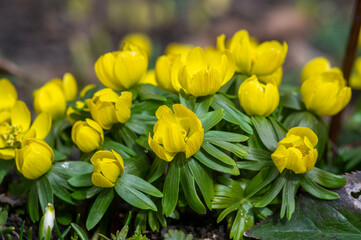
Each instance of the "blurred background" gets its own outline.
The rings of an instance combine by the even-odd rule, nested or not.
[[[150,64],[152,68],[157,57],[161,55],[166,45],[172,42],[188,43],[201,46],[215,45],[216,37],[224,32],[230,38],[237,30],[246,29],[254,37],[260,41],[269,40],[287,41],[289,49],[284,68],[284,82],[293,81],[298,84],[300,71],[306,62],[315,56],[327,56],[335,66],[341,66],[353,14],[354,0],[333,1],[323,0],[300,0],[296,1],[282,0],[271,1],[235,0],[74,0],[26,0],[1,0],[0,5],[0,68],[16,72],[22,79],[12,78],[19,90],[25,94],[18,94],[31,99],[32,90],[39,87],[51,78],[62,77],[64,72],[72,72],[81,87],[88,83],[97,83],[93,67],[97,58],[104,53],[118,49],[121,38],[128,33],[143,32],[149,35],[153,42],[153,56]]]

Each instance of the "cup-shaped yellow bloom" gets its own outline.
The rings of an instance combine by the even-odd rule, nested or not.
[[[15,158],[17,168],[19,172],[23,174],[23,176],[29,179],[34,179],[38,178],[47,172],[51,167],[52,163],[54,159],[54,155],[53,151],[49,145],[44,141],[39,139],[33,138],[29,138],[24,141],[21,149],[16,149],[16,160]]]
[[[199,47],[195,47],[187,55],[184,65],[180,68],[178,77],[179,83],[186,93],[195,96],[204,96],[214,94],[225,84],[231,79],[234,73],[235,69],[233,58],[228,51],[216,51],[209,49],[206,51]]]
[[[8,79],[4,78],[0,79],[0,124],[5,121],[10,120],[11,110],[17,100],[17,92],[15,87],[14,86]]]
[[[158,120],[153,129],[154,134],[152,138],[149,134],[148,141],[149,145],[158,157],[168,162],[172,160],[177,153],[184,152],[187,158],[188,158],[198,152],[203,142],[204,134],[204,130],[200,121],[194,113],[181,104],[173,104],[173,111],[165,105],[159,107],[155,114]]]
[[[114,123],[125,123],[129,119],[131,115],[132,97],[132,93],[128,91],[123,91],[120,96],[111,89],[107,88],[98,91],[94,94],[92,99],[87,99],[86,102],[88,106],[91,113],[93,119],[104,129],[110,129]]]
[[[94,171],[92,175],[92,181],[95,186],[106,188],[109,187],[114,187],[114,184],[119,176],[119,175],[124,173],[124,163],[122,157],[117,153],[113,150],[109,151],[105,151],[101,150],[96,152],[92,157],[90,161],[94,166]]]
[[[251,116],[269,116],[277,107],[279,103],[279,95],[278,88],[274,84],[270,83],[264,84],[258,81],[257,76],[253,75],[244,81],[240,86],[238,93],[239,100],[240,104],[247,114]]]
[[[103,130],[100,125],[96,122],[90,119],[86,119],[85,121],[78,121],[73,125],[72,130],[72,139],[73,141],[78,147],[81,151],[87,153],[93,151],[99,147],[104,141],[104,135]]]
[[[114,90],[123,90],[128,89],[136,85],[143,77],[146,74],[148,66],[148,58],[146,54],[140,49],[136,46],[130,43],[125,43],[123,49],[120,51],[110,52],[105,54],[100,57],[95,64],[95,71],[97,76],[102,84]]]
[[[34,103],[34,109],[38,114],[44,112],[50,113],[53,119],[61,118],[65,115],[66,107],[66,100],[64,92],[62,88],[59,84],[60,79],[55,79],[48,82],[42,87],[38,89],[33,92]]]
[[[125,36],[123,38],[120,42],[119,50],[120,48],[121,50],[124,44],[124,43],[129,42],[137,46],[141,49],[146,53],[148,57],[150,57],[152,52],[152,42],[150,38],[145,34],[141,33],[130,33],[132,34],[128,34]]]
[[[342,110],[349,102],[351,98],[351,88],[346,86],[346,82],[343,77],[342,73],[337,71],[326,71],[312,77],[303,82],[301,86],[301,95],[307,109],[311,111],[320,116],[331,116],[336,114]]]
[[[23,101],[16,101],[16,102],[12,109],[10,122],[4,122],[0,124],[0,159],[5,159],[7,160],[15,158],[15,148],[21,148],[23,141],[29,138],[36,138],[41,140],[45,138],[50,130],[52,121],[51,117],[49,113],[40,113],[37,117],[31,126],[31,115],[29,110],[26,105]]]
[[[184,55],[175,55],[169,54],[171,55],[164,55],[158,58],[156,62],[155,69],[155,75],[158,87],[159,87],[164,90],[169,92],[178,93],[180,90],[181,86],[178,80],[179,71],[180,69],[184,64]]]
[[[337,67],[331,68],[331,64],[330,63],[326,58],[322,57],[317,57],[308,62],[304,67],[302,71],[301,77],[301,81],[302,83],[306,81],[306,80],[324,72],[331,71],[340,72],[341,74],[341,70],[338,68]]]
[[[275,151],[271,156],[274,163],[278,169],[281,173],[285,168],[291,170],[297,174],[305,173],[311,170],[314,166],[316,162],[318,155],[317,149],[315,147],[318,141],[317,135],[310,129],[306,127],[294,127],[287,132],[286,137],[279,142]]]
[[[282,44],[276,41],[267,41],[259,44],[254,41],[252,41],[247,31],[245,30],[241,30],[234,34],[227,47],[225,41],[225,36],[221,35],[217,40],[217,48],[220,49],[228,48],[234,57],[237,69],[236,71],[248,75],[254,74],[259,75],[268,75],[274,72],[283,65],[287,53],[288,47],[285,42]]]

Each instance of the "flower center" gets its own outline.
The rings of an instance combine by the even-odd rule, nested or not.
[[[190,131],[187,131],[183,129],[182,128],[181,133],[183,138],[186,143],[188,139],[188,132]]]
[[[308,152],[306,148],[305,147],[301,145],[296,145],[298,146],[293,146],[296,148],[300,150],[302,154],[302,156],[306,156]]]
[[[21,146],[21,142],[23,141],[22,127],[21,126],[13,125],[9,125],[7,129],[4,133],[0,135],[1,138],[3,138],[7,146],[8,147],[17,148]]]

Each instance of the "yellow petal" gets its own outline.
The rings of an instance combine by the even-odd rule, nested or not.
[[[115,163],[114,157],[113,159],[105,158],[103,158],[100,164],[101,164],[101,172],[103,176],[111,182],[115,182],[120,174],[120,170],[118,166]]]
[[[69,73],[65,73],[63,77],[63,86],[65,95],[65,99],[68,101],[72,101],[76,99],[78,90],[77,83],[73,75]]]
[[[95,153],[94,153],[90,160],[93,165],[96,165],[96,161],[100,159],[107,158],[112,158],[114,157],[114,153],[110,152],[112,151],[104,150],[99,150]]]
[[[100,146],[101,141],[100,134],[97,132],[92,128],[87,126],[82,126],[76,133],[76,142],[75,142],[79,149],[83,152],[90,152],[94,150]]]
[[[207,61],[204,50],[200,47],[195,47],[188,53],[186,61],[187,66],[188,70],[190,73],[194,73],[196,72],[207,68]]]
[[[180,125],[173,123],[168,126],[168,129],[163,137],[163,141],[164,149],[169,152],[185,152],[185,146],[186,146],[183,135],[182,134],[182,129]]]
[[[306,155],[304,159],[306,167],[306,171],[308,172],[308,171],[312,170],[312,169],[314,166],[317,160],[318,154],[318,153],[317,149],[313,149],[309,151],[308,155]]]
[[[173,87],[171,79],[171,67],[172,63],[170,58],[168,56],[164,55],[164,56],[159,57],[157,61],[156,62],[155,69],[155,73],[156,79],[158,86],[164,90],[171,92],[176,92],[174,88]]]
[[[291,170],[295,172],[297,174],[305,173],[307,171],[305,163],[301,152],[299,149],[292,147],[286,150],[288,151],[288,156],[286,168]]]
[[[93,173],[91,178],[92,182],[95,186],[106,188],[114,187],[114,183],[111,182],[102,175],[103,174],[97,173]]]
[[[259,80],[265,83],[271,83],[278,87],[280,86],[282,80],[283,72],[282,67],[278,67],[277,70],[272,73],[268,75],[262,75],[258,76]]]
[[[40,113],[34,121],[30,128],[30,131],[34,130],[35,132],[35,138],[43,140],[41,139],[43,139],[47,136],[51,128],[52,122],[51,115],[48,113]]]
[[[304,67],[302,71],[301,77],[301,81],[302,83],[308,79],[318,74],[331,69],[331,67],[330,63],[326,58],[322,57],[317,57],[308,62]]]
[[[101,140],[101,144],[103,143],[104,137],[103,129],[101,127],[98,123],[91,119],[87,118],[86,121],[86,123],[94,129],[100,134]]]
[[[0,80],[0,111],[6,109],[11,109],[14,105],[17,99],[17,92],[15,87],[14,86],[8,79],[3,78],[1,79]]]
[[[0,149],[0,159],[6,160],[10,160],[15,158],[15,149],[13,148],[4,148]]]
[[[24,132],[28,130],[31,122],[31,117],[30,112],[26,105],[23,101],[17,101],[14,106],[12,110],[11,117],[11,123],[13,126],[17,126],[21,128],[21,132]]]
[[[220,73],[216,71],[217,70],[211,68],[206,70],[199,71],[194,74],[193,73],[192,79],[188,79],[188,83],[187,85],[183,85],[181,81],[180,82],[183,88],[185,88],[191,95],[196,96],[205,96],[213,94],[217,92],[220,88],[222,86],[223,80],[221,77]]]
[[[145,75],[140,81],[139,84],[148,84],[159,87],[157,81],[156,82],[155,71],[153,70],[149,70]]]
[[[120,45],[120,50],[125,42],[129,42],[137,46],[143,50],[147,55],[149,57],[151,56],[152,48],[152,43],[150,38],[146,35],[142,33],[130,33],[132,34],[128,34],[121,40]]]
[[[221,50],[225,50],[225,36],[226,35],[222,34],[221,35],[217,37],[217,49],[223,51]]]
[[[195,154],[197,152],[198,152],[203,142],[204,134],[204,129],[202,128],[196,132],[191,135],[190,136],[187,141],[186,144],[186,158],[188,158]]]
[[[252,61],[252,57],[253,51],[251,47],[250,40],[250,38],[248,32],[244,30],[238,31],[240,32],[235,33],[230,42],[230,44],[229,49],[233,56],[234,56],[235,62],[237,68],[237,72],[239,72],[247,74],[251,73]]]
[[[124,162],[121,156],[116,152],[112,149],[111,150],[114,155],[116,159],[116,163],[118,166],[120,170],[120,174],[123,174],[124,172]]]
[[[284,43],[282,46],[279,42],[275,41],[272,41],[268,42],[264,42],[259,45],[256,49],[256,54],[253,68],[252,69],[252,74],[266,75],[270,74],[276,71],[277,68],[281,67],[284,61],[287,50],[287,45]]]
[[[117,82],[114,73],[114,68],[115,56],[111,53],[107,53],[104,55],[99,57],[94,66],[95,72],[98,78],[103,85],[110,88],[115,90],[119,90],[124,89],[124,86],[119,82]]]
[[[160,146],[149,134],[148,141],[148,143],[150,147],[157,156],[163,160],[169,162],[174,159],[174,158],[177,153],[171,153],[166,151],[163,146]]]
[[[318,137],[317,136],[310,128],[306,127],[293,127],[295,128],[291,128],[287,133],[286,138],[292,135],[300,136],[301,138],[306,137],[310,141],[313,146],[316,146],[318,141]]]
[[[281,174],[287,165],[288,157],[289,154],[286,148],[282,145],[278,145],[276,151],[270,155],[275,165],[279,171]]]
[[[132,94],[133,93],[124,91],[122,94],[118,99],[116,103],[115,108],[117,119],[120,123],[124,123],[129,120],[129,119],[131,115],[132,95]]]

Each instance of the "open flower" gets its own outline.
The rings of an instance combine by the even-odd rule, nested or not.
[[[24,141],[21,149],[16,149],[16,165],[19,172],[23,174],[23,176],[29,179],[34,179],[38,178],[47,172],[51,167],[52,163],[54,159],[54,154],[50,146],[44,141],[39,139],[33,138],[29,138]]]
[[[310,129],[306,127],[294,127],[287,132],[286,137],[279,142],[276,150],[271,156],[274,163],[281,173],[285,168],[291,170],[297,174],[305,173],[311,170],[314,166],[316,162],[318,155],[317,149],[315,147],[318,141],[317,135]]]
[[[153,129],[154,134],[152,138],[149,134],[148,141],[149,145],[159,158],[169,162],[174,158],[177,153],[184,152],[187,158],[188,158],[195,154],[200,148],[202,144],[204,136],[204,130],[200,121],[194,113],[181,104],[174,104],[173,107],[174,114],[171,109],[165,105],[159,107],[155,114],[158,120]]]
[[[195,47],[189,52],[183,65],[179,70],[179,83],[186,93],[195,96],[204,96],[214,94],[225,84],[232,78],[235,68],[233,59],[228,51],[218,51],[210,49],[206,51],[199,47]]]
[[[117,153],[113,150],[109,151],[100,150],[95,153],[92,157],[90,161],[94,166],[94,170],[92,176],[92,181],[95,186],[106,188],[109,187],[114,187],[114,184],[119,176],[119,175],[124,173],[124,163],[122,157]]]
[[[123,37],[124,38],[120,41],[120,45],[119,49],[122,49],[123,45],[128,42],[137,46],[138,47],[147,54],[148,57],[150,57],[152,53],[152,42],[150,38],[145,34],[141,33],[130,33]]]
[[[103,130],[100,125],[96,122],[90,119],[86,119],[86,121],[78,121],[73,125],[72,132],[72,139],[73,141],[78,147],[82,152],[90,152],[96,149],[103,143],[104,139],[104,135]]]
[[[217,48],[221,50],[226,48],[229,49],[235,60],[237,70],[235,71],[248,75],[254,74],[259,75],[267,75],[271,74],[281,67],[282,67],[287,53],[288,47],[285,42],[282,44],[276,41],[267,41],[260,44],[254,41],[252,41],[247,31],[245,30],[241,30],[234,34],[234,35],[226,47],[225,40],[225,35],[219,36],[217,40]]]
[[[93,119],[104,129],[111,129],[112,125],[119,122],[124,123],[129,119],[131,115],[132,97],[132,93],[128,91],[123,91],[120,96],[111,89],[107,88],[98,91],[94,94],[92,99],[87,99],[86,102],[88,106]]]
[[[33,92],[34,102],[34,108],[37,113],[47,112],[50,113],[53,119],[60,118],[65,115],[66,107],[66,102],[75,100],[77,96],[77,84],[75,79],[72,74],[68,73],[64,73],[63,79],[56,78],[49,81],[45,85],[38,89]]]
[[[256,76],[254,75],[244,81],[240,86],[238,93],[239,100],[240,104],[247,114],[251,116],[269,116],[277,107],[279,103],[279,93],[277,87],[271,83],[264,84],[259,82]]]
[[[110,52],[103,55],[96,61],[95,66],[95,71],[97,76],[102,84],[114,90],[123,90],[128,89],[138,84],[141,79],[143,78],[147,71],[148,65],[148,58],[146,54],[140,49],[136,45],[129,43],[125,43],[121,51]]]
[[[49,113],[42,113],[38,115],[31,126],[31,117],[30,112],[26,105],[23,101],[16,101],[11,113],[11,118],[10,122],[5,122],[0,125],[0,159],[5,159],[7,160],[15,158],[15,148],[21,148],[23,141],[28,138],[36,138],[41,140],[45,138],[50,130],[52,121]]]
[[[351,88],[346,86],[346,82],[341,72],[337,71],[326,71],[309,78],[302,83],[301,88],[301,95],[307,109],[311,111],[320,116],[331,116],[336,114],[342,110],[349,102],[351,98]]]
[[[10,119],[11,111],[12,107],[13,107],[17,100],[17,92],[15,87],[14,86],[8,79],[4,78],[0,79],[0,124],[5,121],[9,120]]]

